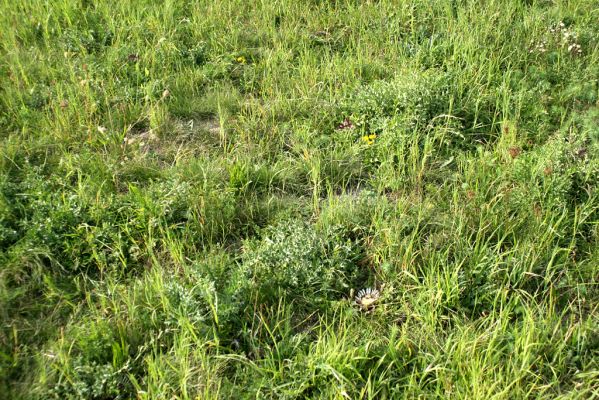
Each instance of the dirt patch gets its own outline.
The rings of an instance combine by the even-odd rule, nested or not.
[[[221,138],[221,127],[219,121],[215,116],[206,118],[185,120],[177,119],[171,120],[158,130],[152,129],[141,129],[133,127],[129,129],[123,140],[123,147],[129,157],[136,159],[145,158],[155,158],[164,162],[170,163],[179,159],[207,154],[220,146]]]

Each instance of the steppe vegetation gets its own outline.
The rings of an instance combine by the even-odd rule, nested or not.
[[[599,399],[599,2],[595,0],[337,0],[215,1],[1,0],[0,11],[0,399],[448,399]]]

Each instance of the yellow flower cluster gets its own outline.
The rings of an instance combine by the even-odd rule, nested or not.
[[[247,61],[245,57],[244,56],[240,56],[236,58],[237,63],[242,64],[246,64]]]
[[[361,139],[369,145],[372,145],[374,142],[377,136],[376,134],[371,134],[367,135],[364,135]]]

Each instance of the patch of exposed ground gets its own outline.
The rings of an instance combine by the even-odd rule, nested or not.
[[[178,119],[169,120],[166,124],[158,129],[141,129],[131,126],[123,140],[123,146],[128,158],[136,160],[145,159],[154,159],[169,164],[182,159],[206,155],[221,145],[221,128],[218,118],[214,116],[203,118],[198,118],[186,120]]]

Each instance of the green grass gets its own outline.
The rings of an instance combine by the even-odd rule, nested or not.
[[[306,399],[462,398],[467,399],[599,399],[599,4],[598,0],[188,1],[1,0],[0,16],[0,399]],[[353,294],[370,286],[382,294],[369,312],[354,305]]]

